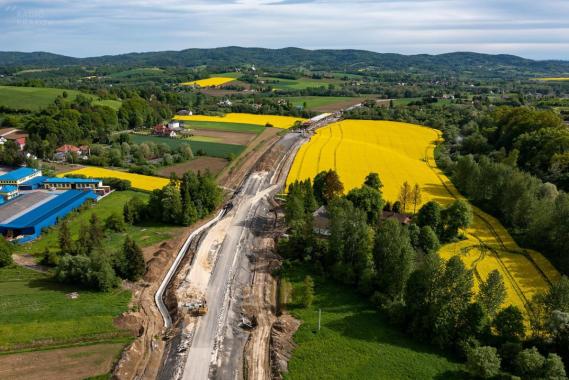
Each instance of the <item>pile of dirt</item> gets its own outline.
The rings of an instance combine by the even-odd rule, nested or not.
[[[302,323],[288,314],[282,314],[273,325],[271,330],[270,345],[271,373],[271,379],[283,379],[283,374],[288,372],[288,362],[292,356],[292,352],[296,346],[292,338],[294,334]]]
[[[144,276],[144,281],[150,283],[154,283],[159,282],[162,278],[164,274],[164,269],[168,262],[168,258],[163,255],[159,255],[156,257],[154,257],[147,262],[147,268],[146,272]]]
[[[123,313],[119,316],[114,319],[114,323],[118,328],[130,331],[133,335],[137,337],[141,336],[144,332],[144,328],[142,322],[143,315],[142,317],[139,313],[135,313],[131,312],[129,313]]]

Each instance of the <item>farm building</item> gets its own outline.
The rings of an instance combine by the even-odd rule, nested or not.
[[[95,200],[99,197],[92,191],[70,190],[55,196],[50,197],[47,201],[30,210],[25,210],[19,215],[14,218],[9,218],[0,224],[0,233],[8,239],[23,243],[37,238],[41,233],[43,229],[54,225],[62,218],[75,209],[79,207],[88,200]],[[0,209],[0,211],[8,205],[3,205]],[[12,202],[7,203],[12,205]]]
[[[24,167],[9,172],[1,176],[0,177],[0,185],[13,185],[18,186],[24,183],[42,175],[42,172],[39,170],[31,168]]]

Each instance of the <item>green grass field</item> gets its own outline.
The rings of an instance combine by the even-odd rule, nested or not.
[[[132,135],[131,137],[131,141],[138,144],[146,142],[153,142],[157,144],[163,143],[168,145],[174,149],[182,144],[189,144],[196,155],[199,151],[203,152],[205,156],[226,158],[230,155],[238,156],[245,148],[245,146],[212,142],[186,140],[180,139],[174,139],[154,136]]]
[[[307,109],[311,109],[324,106],[332,105],[338,103],[342,103],[348,101],[353,101],[357,103],[357,101],[362,98],[352,97],[337,97],[315,96],[307,96],[303,97],[291,97],[287,99],[297,106],[302,106],[306,101],[307,105]]]
[[[136,77],[151,76],[155,76],[161,74],[165,70],[155,67],[148,68],[137,68],[124,71],[116,72],[109,75],[109,77],[114,78],[123,78]]]
[[[258,79],[272,82],[267,84],[271,85],[275,89],[281,89],[283,90],[292,89],[296,90],[323,86],[326,87],[330,84],[338,84],[342,82],[342,81],[334,79],[324,79],[320,80],[308,78],[301,78],[293,80],[291,79],[286,79],[271,77],[263,77]]]
[[[211,77],[219,77],[236,78],[240,78],[242,75],[242,73],[238,72],[226,72],[222,73],[219,73],[211,74]]]
[[[218,143],[220,142],[220,138],[205,136],[192,136],[190,139],[191,142],[211,142]]]
[[[73,99],[80,94],[84,95],[93,99],[95,104],[105,105],[118,110],[121,105],[121,101],[105,100],[98,100],[96,96],[82,93],[78,91],[65,89],[51,88],[24,87],[8,86],[0,86],[0,106],[3,106],[16,109],[24,109],[32,111],[37,111],[50,105],[54,101],[56,97],[63,94],[63,92],[67,92],[69,98]]]
[[[81,212],[75,212],[69,216],[69,224],[73,238],[77,240],[81,223],[88,224],[90,217],[95,212],[102,222],[111,214],[116,211],[122,212],[125,203],[133,197],[137,196],[144,200],[148,200],[149,194],[130,191],[116,191],[100,201],[90,208]],[[122,233],[108,233],[104,241],[104,245],[110,252],[115,251],[121,247],[127,234],[130,236],[142,247],[150,246],[161,241],[168,240],[176,231],[178,227],[156,224],[151,225],[133,226],[128,226],[126,232]],[[35,255],[43,253],[47,247],[53,249],[58,246],[58,234],[57,229],[52,228],[38,239],[26,244],[18,246],[18,253],[27,253]]]
[[[285,378],[290,380],[307,379],[464,379],[463,366],[446,357],[431,347],[415,342],[388,324],[384,317],[364,298],[355,293],[354,289],[340,285],[335,281],[315,277],[315,302],[311,308],[303,308],[297,304],[289,307],[289,311],[303,322],[294,336],[294,341],[298,344],[289,363],[289,373]],[[299,269],[289,270],[284,271],[286,275],[294,284],[295,301],[300,297],[302,282],[305,272]],[[318,308],[322,309],[321,331],[317,332]]]
[[[93,101],[93,104],[96,105],[106,106],[111,108],[115,110],[116,111],[118,111],[122,105],[122,102],[117,100],[110,100],[106,99],[108,100],[97,100]]]
[[[236,123],[216,122],[202,121],[198,121],[184,120],[183,123],[186,128],[195,129],[206,129],[222,131],[237,132],[243,132],[259,134],[265,129],[265,126],[255,125],[257,124]]]
[[[127,290],[117,290],[107,293],[89,291],[55,282],[50,276],[19,267],[13,266],[0,269],[0,352],[30,349],[52,345],[62,345],[81,342],[104,340],[129,340],[129,332],[118,330],[113,324],[113,318],[127,310],[131,295]],[[79,298],[72,300],[65,295],[74,291],[79,291]]]

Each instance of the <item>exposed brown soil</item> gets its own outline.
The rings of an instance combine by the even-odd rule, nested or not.
[[[142,281],[134,287],[132,303],[136,311],[124,315],[115,322],[119,325],[126,327],[133,332],[137,331],[140,335],[123,353],[121,359],[115,367],[113,375],[119,379],[155,379],[161,364],[165,346],[165,342],[162,338],[171,334],[163,330],[163,320],[154,302],[154,296],[164,275],[170,267],[176,255],[190,232],[208,221],[203,220],[186,229],[181,230],[179,236],[168,241],[144,249],[145,258],[147,262],[147,271]],[[219,184],[226,187],[237,187],[262,156],[280,139],[277,134],[281,131],[275,128],[267,128],[255,138],[240,157],[232,163],[231,167],[226,169],[219,174],[218,179]],[[168,307],[177,303],[175,299],[171,299],[174,292],[167,292],[166,301]],[[180,273],[187,269],[190,254],[181,265]],[[171,289],[176,289],[176,283],[184,276],[177,276]],[[174,314],[174,325],[176,318]]]
[[[180,177],[189,170],[196,173],[199,171],[204,172],[208,170],[215,176],[220,172],[227,166],[228,162],[225,158],[207,157],[203,157],[199,157],[193,160],[163,168],[158,171],[158,174],[165,177],[169,177],[172,172],[176,173],[177,176]]]
[[[293,340],[293,336],[300,325],[300,321],[285,313],[279,317],[272,327],[270,341],[271,378],[272,379],[282,379],[284,374],[288,372],[288,362],[292,356],[292,353],[296,345]]]
[[[247,373],[248,379],[266,379],[270,377],[270,363],[269,348],[271,329],[273,324],[277,318],[275,314],[277,298],[276,294],[277,288],[277,282],[271,274],[280,264],[280,260],[272,253],[274,249],[274,240],[271,238],[264,238],[257,254],[253,271],[254,274],[253,281],[250,287],[243,292],[246,296],[243,305],[243,312],[250,319],[255,321],[257,326],[252,330],[245,348],[245,361],[247,364]]]
[[[155,304],[154,296],[162,280],[172,264],[177,254],[183,245],[188,235],[195,229],[206,223],[209,219],[203,219],[191,226],[180,230],[177,236],[167,241],[143,249],[144,256],[147,263],[147,270],[142,281],[133,286],[132,312],[125,313],[115,321],[117,325],[128,329],[138,336],[132,344],[123,351],[121,358],[115,368],[113,374],[116,379],[156,379],[158,371],[161,365],[165,346],[165,342],[162,338],[170,333],[164,330],[162,317]],[[171,299],[172,292],[166,292],[166,303],[168,307],[173,304],[177,304],[175,299]],[[190,259],[192,255],[186,255],[182,265]]]
[[[36,258],[29,254],[23,254],[19,255],[17,254],[13,254],[12,257],[15,264],[40,272],[44,273],[48,273],[49,268],[36,263]]]
[[[134,378],[147,379],[154,379],[160,366],[164,344],[161,338],[163,331],[163,320],[154,302],[154,295],[158,288],[162,279],[182,245],[191,228],[181,229],[179,235],[166,242],[159,243],[144,249],[144,255],[147,262],[147,271],[143,279],[132,287],[133,297],[131,302],[133,311],[125,313],[115,320],[116,325],[131,331],[137,336],[133,343],[124,350],[113,374],[117,379],[130,379]]]
[[[242,145],[246,146],[256,137],[256,133],[241,132],[223,131],[207,129],[192,129],[192,134],[196,136],[212,137],[218,139],[218,142],[227,144]]]
[[[46,162],[45,164],[50,167],[52,167],[55,169],[55,173],[58,174],[76,170],[81,168],[84,166],[80,165],[70,164],[54,162]]]
[[[277,134],[283,130],[275,128],[265,128],[265,130],[254,139],[240,156],[228,167],[221,172],[218,177],[218,184],[227,188],[235,188],[239,186],[250,170],[254,167],[267,151],[269,151],[280,138]]]
[[[108,373],[111,369],[124,344],[119,343],[104,343],[85,346],[73,347],[0,356],[0,379],[53,380],[75,380]]]

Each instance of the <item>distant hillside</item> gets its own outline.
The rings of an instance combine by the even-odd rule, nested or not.
[[[110,100],[99,100],[97,96],[83,93],[79,91],[66,89],[52,88],[27,87],[5,86],[0,86],[0,106],[21,110],[36,111],[51,105],[57,96],[61,96],[65,91],[72,100],[80,94],[88,97],[92,99],[94,104],[108,106],[116,110],[120,108],[122,104],[120,101]]]
[[[383,69],[411,69],[419,71],[438,71],[507,72],[511,71],[540,74],[569,74],[569,61],[537,61],[510,55],[494,55],[465,52],[460,52],[436,55],[406,55],[374,52],[359,50],[309,50],[297,48],[271,49],[259,48],[224,47],[211,49],[188,49],[180,51],[170,51],[124,54],[85,58],[76,58],[41,52],[28,53],[0,52],[0,67],[14,66],[31,67],[42,67],[72,65],[98,66],[103,65],[121,65],[134,67],[151,66],[165,67],[170,66],[197,66],[201,65],[216,66],[251,64],[267,67],[295,67],[302,66],[316,69],[351,70],[371,66]]]

